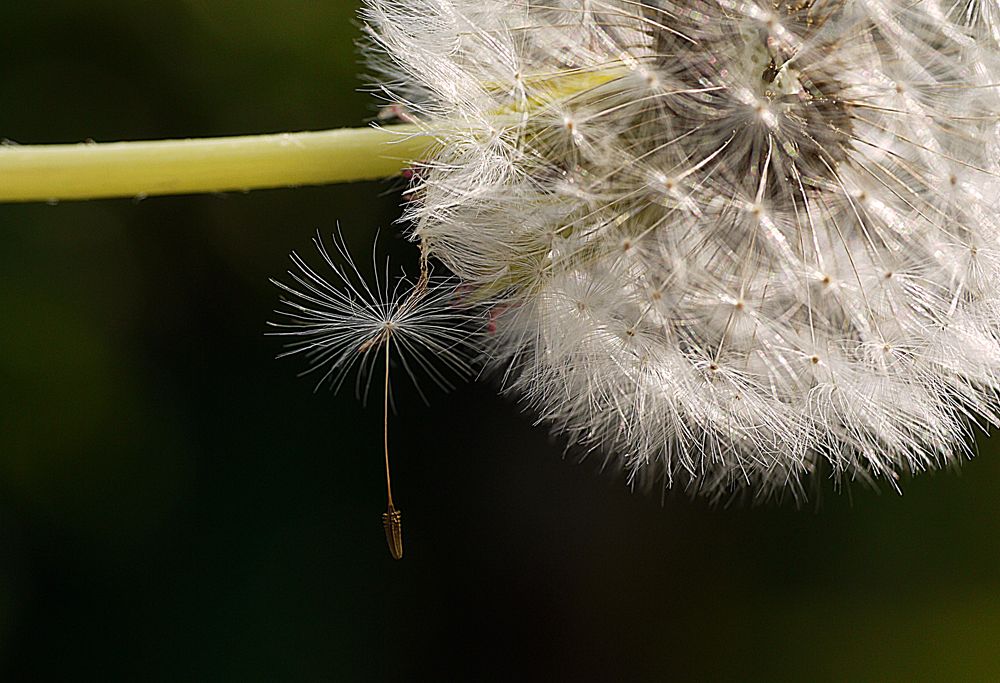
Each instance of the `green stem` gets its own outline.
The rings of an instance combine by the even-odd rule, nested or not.
[[[414,125],[399,125],[385,127],[186,140],[17,146],[0,147],[0,202],[56,201],[233,191],[372,180],[395,176],[408,166],[434,154],[438,144],[436,136]],[[500,118],[536,111],[556,102],[568,100],[622,77],[629,69],[617,61],[602,66],[529,77],[523,81],[532,93],[495,113]]]
[[[206,193],[371,180],[395,176],[415,161],[428,157],[435,145],[433,137],[414,126],[402,125],[379,129],[367,128],[189,140],[13,146],[0,147],[0,202],[64,201],[117,197],[140,197],[171,194]]]

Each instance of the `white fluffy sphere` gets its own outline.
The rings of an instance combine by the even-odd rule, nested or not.
[[[439,136],[439,150],[419,173],[408,214],[417,237],[464,282],[472,297],[492,301],[491,354],[504,369],[504,381],[572,444],[600,448],[633,476],[712,495],[749,486],[757,496],[788,489],[799,495],[803,476],[821,470],[839,479],[879,479],[945,465],[968,451],[969,425],[979,418],[996,424],[1000,339],[1000,149],[997,3],[876,0],[368,0],[364,14],[388,97],[405,105],[419,124]]]

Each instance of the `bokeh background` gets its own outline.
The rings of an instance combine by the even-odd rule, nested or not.
[[[313,393],[296,360],[275,361],[281,343],[264,332],[278,295],[267,279],[285,272],[289,250],[308,251],[315,230],[331,234],[339,221],[351,246],[365,254],[378,228],[381,248],[411,262],[413,248],[398,236],[399,188],[390,182],[239,194],[0,207],[0,681],[128,681],[707,680],[818,681],[1000,680],[1000,442],[980,439],[980,456],[960,469],[905,482],[905,495],[856,488],[838,495],[827,485],[817,505],[718,508],[682,496],[635,495],[591,459],[578,464],[487,381],[431,394],[429,407],[403,385],[392,426],[397,497],[406,521],[406,560],[388,558],[379,519],[384,506],[378,406],[365,409],[349,394]],[[360,88],[355,0],[49,0],[43,3],[4,3],[0,25],[0,136],[21,143],[185,137],[354,126],[371,118],[375,104]]]

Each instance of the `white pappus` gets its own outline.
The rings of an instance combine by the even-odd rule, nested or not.
[[[601,450],[638,480],[715,496],[747,488],[760,497],[786,491],[802,496],[805,475],[822,472],[839,481],[888,479],[953,463],[969,452],[971,424],[996,424],[1000,375],[1000,92],[997,3],[989,0],[367,0],[363,15],[383,94],[439,139],[438,148],[417,175],[406,215],[418,240],[494,310],[488,351],[502,371],[504,387],[520,396],[570,444]]]
[[[472,317],[460,314],[462,296],[450,278],[434,278],[422,254],[420,277],[412,282],[403,275],[391,279],[388,262],[381,277],[376,266],[371,284],[362,276],[339,233],[334,238],[335,250],[332,254],[319,234],[312,240],[323,262],[319,270],[295,252],[290,255],[294,268],[287,272],[290,283],[271,280],[283,293],[276,312],[281,321],[268,323],[276,330],[272,333],[290,339],[282,356],[303,355],[311,362],[304,374],[318,375],[316,389],[326,384],[336,391],[356,367],[357,396],[367,399],[372,380],[379,366],[383,369],[383,437],[387,508],[382,517],[386,540],[393,559],[403,558],[402,512],[394,505],[391,481],[389,435],[391,360],[395,357],[420,390],[416,371],[428,375],[445,389],[451,385],[442,368],[461,376],[472,371],[465,359],[472,349],[475,332],[464,324]]]
[[[380,275],[373,247],[372,262],[373,277],[367,278],[361,273],[339,233],[333,237],[334,249],[331,253],[319,232],[312,241],[322,263],[317,268],[295,251],[290,256],[294,268],[287,272],[288,283],[272,278],[282,294],[277,314],[280,321],[269,323],[276,335],[288,338],[286,349],[279,357],[301,355],[307,357],[310,366],[301,374],[315,377],[317,390],[324,385],[338,390],[355,369],[356,395],[367,402],[371,383],[386,350],[392,352],[423,398],[417,376],[426,375],[442,388],[451,388],[449,376],[468,377],[472,370],[466,359],[474,348],[475,333],[463,325],[466,319],[458,305],[461,296],[453,279],[434,277],[425,267],[415,282],[403,275],[391,276],[388,259]]]

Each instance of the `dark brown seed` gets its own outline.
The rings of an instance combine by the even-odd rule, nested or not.
[[[392,557],[397,560],[402,559],[403,553],[402,535],[401,512],[397,510],[390,504],[387,512],[382,514],[386,540]]]

